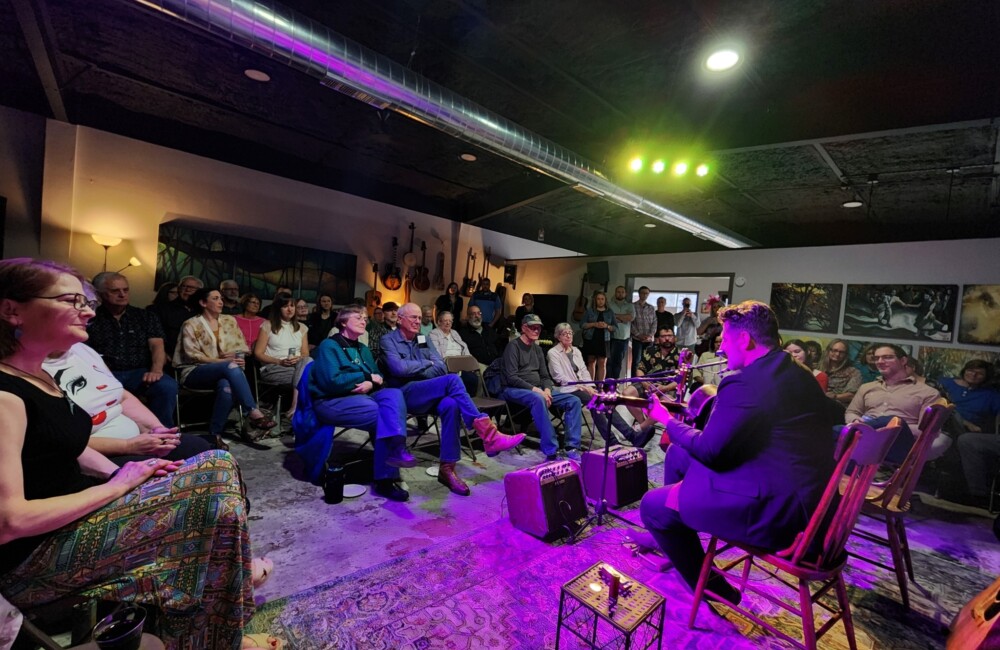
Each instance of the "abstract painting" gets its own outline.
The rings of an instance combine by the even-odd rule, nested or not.
[[[780,328],[784,329],[815,332],[836,333],[839,320],[843,285],[837,284],[788,283],[772,283],[770,303],[777,316]]]
[[[888,339],[921,340],[943,342],[952,342],[958,298],[958,285],[848,285],[842,331],[844,335],[869,337],[877,340]]]
[[[1000,346],[1000,285],[975,284],[964,286],[958,339],[960,343]]]

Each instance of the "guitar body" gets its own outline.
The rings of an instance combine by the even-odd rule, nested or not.
[[[399,289],[402,283],[401,273],[401,269],[396,263],[398,248],[398,239],[393,236],[392,244],[393,250],[392,261],[387,270],[387,274],[383,279],[383,284],[385,288],[391,291],[395,291]]]
[[[436,270],[433,283],[436,290],[440,291],[444,291],[446,288],[444,275],[445,259],[445,255],[443,251],[437,254],[436,263]]]
[[[421,250],[423,254],[421,265],[416,269],[413,284],[413,288],[421,292],[427,291],[430,287],[431,283],[429,274],[429,270],[426,265],[426,242],[422,242]]]
[[[471,274],[474,270],[474,266],[476,257],[471,248],[470,248],[467,260],[467,266],[461,287],[459,293],[464,296],[471,297],[475,290]]]
[[[581,285],[580,294],[576,301],[572,314],[572,319],[575,321],[582,321],[585,315],[588,303],[588,299],[584,295],[587,280],[587,276],[584,275]]]
[[[373,263],[373,271],[374,275],[373,282],[373,288],[365,293],[365,303],[368,314],[370,318],[373,317],[375,308],[381,306],[382,296],[381,292],[377,290],[378,280],[378,265]]]
[[[1000,627],[995,628],[994,624],[1000,617],[1000,577],[988,587],[973,598],[960,612],[952,626],[952,631],[947,641],[947,650],[988,650],[1000,648]]]

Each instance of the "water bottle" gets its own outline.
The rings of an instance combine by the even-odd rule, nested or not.
[[[343,466],[327,464],[323,485],[325,502],[329,504],[336,504],[343,501],[343,494],[345,479],[345,472]]]

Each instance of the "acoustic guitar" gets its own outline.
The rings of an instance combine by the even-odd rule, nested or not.
[[[580,294],[576,301],[572,314],[572,319],[578,322],[582,321],[585,315],[588,303],[588,300],[584,294],[587,281],[587,276],[586,273],[583,277],[581,285]]]
[[[717,386],[705,384],[694,391],[687,402],[665,401],[661,400],[661,404],[669,411],[689,425],[703,430],[713,409],[717,392]],[[592,398],[587,408],[611,409],[618,405],[646,408],[653,397],[626,396],[616,393],[597,393]],[[658,445],[665,451],[670,444],[668,436],[665,430]]]
[[[963,607],[952,626],[952,632],[948,638],[946,646],[947,650],[994,650],[1000,647],[1000,626],[994,626],[1000,618],[1000,577]]]
[[[446,288],[444,275],[445,259],[445,255],[443,251],[437,253],[436,262],[436,270],[433,284],[435,289],[439,291],[444,291]]]
[[[374,276],[372,289],[365,293],[365,303],[368,314],[370,318],[373,317],[374,309],[381,306],[382,296],[381,292],[377,288],[379,276],[378,275],[378,265],[373,263],[373,272]]]
[[[427,253],[426,240],[421,243],[422,261],[421,265],[416,268],[413,284],[414,289],[421,292],[426,291],[430,288],[431,283],[429,275],[429,270],[426,264]]]
[[[392,260],[387,271],[387,275],[383,279],[383,284],[385,288],[391,291],[395,291],[399,289],[402,283],[401,278],[401,268],[396,264],[398,248],[398,238],[392,237]]]
[[[474,282],[471,273],[474,272],[476,256],[471,247],[470,247],[467,259],[467,265],[459,293],[467,297],[471,297],[475,290]]]

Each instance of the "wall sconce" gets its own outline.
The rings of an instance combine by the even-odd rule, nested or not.
[[[136,257],[132,256],[130,259],[128,264],[117,271],[118,274],[125,270],[131,267],[138,267],[142,265],[141,261]]]
[[[108,236],[96,234],[92,234],[91,237],[95,242],[104,247],[104,261],[102,271],[107,271],[107,257],[109,248],[116,246],[121,243],[122,238],[118,237]]]

